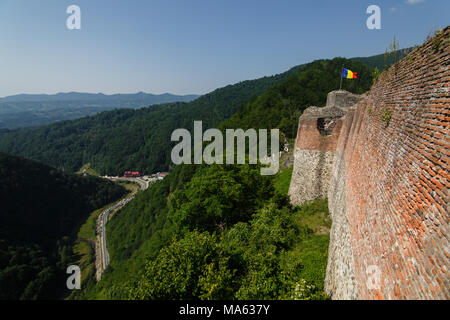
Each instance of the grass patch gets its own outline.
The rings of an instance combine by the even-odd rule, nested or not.
[[[108,205],[104,207],[95,211],[90,215],[86,221],[81,227],[77,235],[79,239],[86,239],[95,241],[96,239],[96,223],[97,219],[101,212],[105,210],[106,208],[110,206],[111,205]]]
[[[75,255],[76,260],[74,264],[79,266],[81,271],[81,290],[73,290],[70,294],[66,299],[71,300],[84,299],[85,295],[90,288],[95,285],[95,258],[93,248],[92,250],[91,245],[85,242],[77,242],[73,247],[74,257]]]
[[[86,163],[88,164],[83,165],[77,173],[77,174],[81,174],[86,173],[86,174],[98,177],[100,177],[100,175],[97,171],[92,168],[90,163]]]
[[[109,204],[104,207],[95,211],[90,215],[86,221],[81,227],[77,235],[79,239],[83,239],[96,240],[96,222],[99,215],[105,210],[113,204]],[[126,197],[132,192],[136,192],[140,189],[138,184],[133,183],[123,182],[119,182],[119,184],[125,187],[130,193],[125,196]]]
[[[79,260],[78,261],[78,266],[79,264],[81,270],[82,282],[87,279],[90,274],[93,274],[95,268],[94,267],[94,252],[90,244],[89,244],[85,242],[77,242],[74,247],[74,253],[78,256]]]
[[[293,170],[293,167],[284,170],[277,175],[275,177],[274,186],[275,190],[279,191],[281,194],[286,195],[288,194],[291,178]]]
[[[293,214],[294,223],[300,227],[305,227],[311,230],[316,235],[328,234],[331,227],[332,222],[329,216],[328,205],[327,200],[317,200],[296,208],[297,209],[294,215]]]
[[[131,192],[133,192],[137,193],[140,189],[140,188],[139,184],[133,182],[129,182],[119,181],[118,184],[122,186],[127,190]]]
[[[327,265],[329,241],[330,241],[329,233],[331,226],[331,220],[329,216],[327,200],[316,200],[296,208],[291,217],[293,222],[298,228],[302,236],[298,238],[298,242],[294,244],[293,248],[287,251],[282,258],[282,263],[287,266],[291,263],[296,263],[300,262],[302,266],[299,277],[314,285],[317,289],[323,292]],[[326,298],[325,292],[318,297]]]

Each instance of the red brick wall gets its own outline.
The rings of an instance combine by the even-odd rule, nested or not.
[[[357,297],[361,299],[422,299],[433,298],[450,299],[450,232],[449,199],[450,177],[449,173],[450,151],[450,95],[449,42],[450,28],[446,27],[439,41],[430,40],[415,50],[397,65],[381,75],[365,98],[347,114],[343,124],[336,152],[344,161],[344,172],[339,173],[345,181],[345,213],[347,217],[354,263]],[[381,285],[379,289],[369,289],[366,284],[368,279],[367,268],[372,265],[377,266],[381,272]],[[393,114],[390,122],[382,118],[388,109]]]
[[[305,150],[314,150],[331,151],[335,151],[342,123],[342,120],[336,119],[336,124],[332,131],[331,135],[327,136],[322,136],[317,127],[317,118],[301,118],[299,122],[297,137],[301,137],[296,140],[296,147]]]

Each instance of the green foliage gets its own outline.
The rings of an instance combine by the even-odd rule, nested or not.
[[[0,153],[0,197],[2,205],[0,216],[0,299],[53,299],[62,297],[64,289],[65,270],[72,260],[72,243],[76,236],[76,231],[91,211],[117,199],[126,192],[123,188],[103,179],[66,174],[40,163]]]
[[[108,247],[111,259],[111,270],[103,275],[102,280],[85,294],[84,298],[143,299],[293,299],[301,297],[294,292],[298,283],[304,280],[314,288],[301,298],[306,299],[321,299],[327,297],[322,293],[329,239],[327,233],[329,222],[326,201],[315,202],[301,208],[291,208],[285,195],[274,191],[274,182],[277,178],[261,176],[255,166],[227,166],[215,165],[211,166],[177,166],[166,179],[152,185],[147,191],[139,193],[133,201],[114,216],[108,225]],[[207,216],[203,221],[200,213]]]
[[[262,205],[263,200],[271,197],[273,193],[271,178],[267,176],[261,176],[258,166],[242,165],[214,165],[199,169],[183,189],[176,192],[170,202],[168,219],[176,226],[176,230],[192,230],[196,229],[210,231],[222,230],[239,221],[248,221],[255,209]]]
[[[329,220],[325,202],[315,202],[299,208],[292,208],[286,195],[293,169],[288,169],[273,177],[261,176],[259,166],[241,165],[237,166],[217,165],[212,166],[182,165],[172,169],[169,177],[150,186],[148,190],[138,193],[133,201],[116,213],[108,224],[107,232],[108,246],[111,262],[97,286],[90,277],[83,291],[70,298],[143,299],[322,299],[328,244]],[[165,169],[169,166],[171,147],[170,134],[176,128],[192,129],[193,120],[203,120],[204,128],[216,126],[225,119],[219,128],[279,128],[287,139],[295,138],[298,117],[305,108],[314,105],[324,105],[328,92],[338,88],[342,64],[359,73],[358,79],[346,82],[345,89],[355,93],[363,93],[372,84],[372,74],[369,68],[356,61],[337,58],[332,60],[321,60],[293,69],[281,75],[244,82],[217,90],[190,103],[174,103],[136,110],[117,110],[74,121],[66,121],[39,128],[8,131],[0,134],[0,148],[33,157],[67,170],[76,171],[86,163],[100,174],[117,174],[127,169],[149,172]],[[71,260],[71,227],[55,236],[61,238],[57,247],[58,254],[64,262]],[[90,203],[89,209],[102,207],[110,199],[113,189],[99,201],[77,198],[77,187],[72,187],[77,203]],[[76,185],[96,199],[98,193],[82,183],[95,177],[77,177]],[[33,287],[44,289],[50,268]],[[59,208],[73,204],[62,194],[57,195],[64,204],[58,204]],[[23,281],[28,281],[29,270],[25,267],[21,272]],[[67,224],[73,227],[79,219],[73,216],[73,222]],[[50,264],[43,261],[40,271]],[[21,262],[9,259],[16,267]],[[92,230],[83,229],[83,233],[90,234]],[[81,254],[82,246],[77,246],[77,252]],[[55,263],[55,270],[64,265]],[[30,295],[37,290],[27,289]],[[48,243],[55,242],[51,236]]]
[[[392,118],[392,110],[388,109],[384,109],[381,113],[380,116],[381,118],[384,122],[386,127],[390,125],[389,124]]]
[[[70,294],[67,298],[73,300],[82,299],[91,287],[95,286],[96,282],[95,277],[95,260],[94,251],[90,244],[84,241],[78,241],[74,244],[73,249],[74,256],[73,258],[74,264],[79,266],[81,271],[81,290],[72,290]]]
[[[187,234],[183,239],[174,242],[161,250],[156,259],[148,261],[145,267],[145,272],[128,294],[130,299],[163,299],[167,300],[180,299],[228,299],[232,298],[233,273],[228,266],[228,259],[224,254],[223,249],[219,246],[215,236],[208,233],[200,233],[196,231]]]
[[[85,267],[83,290],[71,295],[71,299],[309,299],[326,299],[323,288],[326,267],[330,224],[326,201],[316,201],[297,208],[292,208],[287,197],[292,170],[288,168],[274,177],[261,176],[258,166],[242,165],[236,166],[216,165],[212,166],[182,165],[171,169],[171,174],[163,180],[151,185],[148,190],[138,193],[133,201],[116,213],[108,224],[107,232],[108,246],[111,262],[98,285],[93,280],[92,253],[86,243],[75,245],[75,252],[81,256],[80,263]],[[218,126],[222,128],[279,128],[287,140],[295,138],[298,116],[310,105],[325,105],[327,93],[339,87],[342,64],[358,73],[358,80],[345,81],[345,89],[355,93],[362,93],[371,87],[373,74],[370,69],[358,61],[337,58],[332,60],[319,60],[276,76],[243,82],[217,90],[190,103],[173,103],[136,110],[116,110],[73,121],[64,121],[40,128],[0,131],[0,149],[31,157],[69,171],[77,171],[85,164],[92,164],[83,168],[101,174],[118,174],[128,169],[146,172],[162,171],[170,166],[170,135],[175,128],[192,129],[193,120],[203,120],[204,128]],[[51,168],[10,157],[0,156],[1,199],[11,199],[0,215],[0,288],[15,288],[7,292],[0,290],[0,298],[55,298],[61,295],[59,283],[65,283],[63,268],[76,257],[72,257],[72,246],[76,231],[91,239],[95,222],[94,215],[80,228],[88,213],[120,197],[124,191],[116,185],[95,178],[68,175]],[[2,166],[4,159],[13,160]]]
[[[91,168],[91,164],[90,163],[86,163],[88,164],[85,164],[80,168],[78,172],[75,173],[80,174],[86,174],[99,177],[101,175],[98,172]]]
[[[373,81],[375,82],[378,78],[381,73],[379,69],[378,68],[377,66],[372,73]]]
[[[434,35],[432,42],[433,44],[433,48],[435,52],[435,53],[439,52],[439,48],[442,42],[442,30],[437,30]]]
[[[193,120],[202,120],[205,129],[218,126],[221,122],[233,116],[222,128],[273,128],[277,127],[289,138],[295,137],[298,117],[305,108],[311,105],[324,105],[327,93],[339,87],[341,67],[344,62],[348,68],[359,71],[359,79],[346,82],[344,88],[355,93],[362,93],[370,87],[372,80],[370,69],[355,59],[349,60],[337,58],[332,60],[321,60],[305,65],[295,67],[281,74],[249,81],[245,81],[216,90],[188,103],[169,103],[136,110],[124,109],[103,112],[97,115],[71,121],[63,121],[36,128],[9,130],[0,130],[0,150],[38,160],[60,169],[75,172],[88,162],[100,174],[116,175],[131,169],[147,173],[167,170],[170,166],[170,152],[174,144],[170,142],[171,133],[177,128],[193,129]],[[362,58],[366,63],[370,64],[371,58]]]
[[[285,169],[281,172],[275,177],[274,186],[276,191],[283,195],[287,195],[288,193],[289,188],[293,170],[293,167]]]
[[[171,170],[171,174],[165,179],[152,185],[148,190],[137,195],[133,201],[114,216],[108,225],[108,246],[111,262],[109,271],[104,274],[101,281],[85,295],[90,298],[141,299],[174,299],[178,298],[201,299],[235,298],[240,299],[321,299],[326,297],[322,291],[327,259],[329,222],[326,202],[316,202],[300,208],[292,208],[287,197],[292,169],[288,169],[273,177],[261,176],[258,166],[242,165],[237,166],[217,165],[210,166],[182,165]],[[268,128],[281,126],[287,139],[292,128],[295,133],[299,114],[308,106],[325,104],[327,92],[339,86],[339,77],[342,63],[361,73],[358,81],[348,82],[351,91],[361,93],[369,87],[372,81],[370,69],[357,62],[340,59],[318,61],[299,68],[283,81],[242,107],[233,117],[221,124],[220,128]]]
[[[393,41],[388,45],[390,46],[386,49],[385,56],[385,68],[383,69],[387,70],[388,69],[388,65],[387,61],[390,56],[392,56],[393,60],[393,65],[396,65],[400,59],[399,58],[399,42],[395,39],[395,35]]]
[[[133,201],[116,213],[108,223],[107,231],[108,247],[111,262],[109,270],[103,274],[102,279],[97,285],[89,287],[81,296],[85,299],[125,299],[129,296],[124,283],[135,278],[144,267],[147,258],[155,258],[161,248],[169,244],[174,234],[171,224],[167,221],[168,201],[173,195],[174,191],[183,187],[201,167],[194,165],[180,165],[173,169],[170,175],[163,180],[150,185],[149,189],[144,192],[139,192]]]
[[[322,201],[297,209],[286,207],[280,208],[273,202],[258,210],[249,222],[239,222],[217,235],[206,232],[190,231],[178,240],[172,240],[168,245],[163,247],[155,258],[148,260],[139,276],[126,284],[128,298],[136,299],[327,299],[322,290],[326,266],[328,243],[328,235],[317,235],[306,225],[299,222],[300,218],[323,213],[326,203]]]

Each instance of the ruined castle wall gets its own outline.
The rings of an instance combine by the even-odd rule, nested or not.
[[[336,147],[343,119],[339,119],[345,114],[341,110],[330,108],[326,108],[309,107],[300,118],[294,153],[294,167],[289,192],[291,203],[298,205],[316,199],[323,199],[327,197],[328,188],[331,175]],[[318,123],[319,119],[328,119],[331,123],[333,127],[328,134],[321,132],[318,127]]]
[[[356,94],[353,94],[344,90],[338,90],[336,91],[330,92],[327,97],[327,102],[326,107],[330,107],[332,106],[338,108],[344,109],[345,110],[359,102],[360,99],[361,101],[361,96]]]
[[[333,299],[450,299],[450,242],[449,188],[450,184],[449,168],[450,156],[450,112],[449,27],[440,35],[441,41],[430,40],[388,71],[381,75],[365,98],[346,113],[339,136],[328,190],[329,208],[333,222],[325,287]]]
[[[346,180],[343,174],[345,171],[345,162],[341,152],[335,153],[335,155],[328,192],[328,202],[330,210],[330,216],[333,222],[330,232],[330,242],[328,254],[327,272],[325,282],[325,291],[335,299],[357,299],[356,285],[354,271],[354,262],[350,239],[349,224],[346,213],[346,203],[345,199],[346,195]],[[346,146],[349,141],[350,131],[354,113],[354,108],[347,113],[343,123],[337,147],[338,150],[345,150]]]

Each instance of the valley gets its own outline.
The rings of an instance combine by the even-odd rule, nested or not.
[[[283,73],[228,85],[188,101],[174,101],[143,107],[119,108],[80,118],[31,127],[0,130],[0,194],[3,205],[0,215],[0,298],[5,299],[135,300],[326,300],[344,297],[354,299],[361,297],[384,298],[381,291],[360,290],[367,276],[364,268],[369,260],[384,267],[389,298],[411,297],[397,285],[398,265],[409,275],[409,250],[402,251],[393,245],[398,238],[412,244],[424,229],[439,243],[447,241],[433,232],[438,226],[445,235],[443,204],[447,173],[444,168],[448,116],[448,44],[439,38],[449,33],[448,28],[418,48],[401,50],[394,57],[383,55],[351,59],[342,58],[322,59],[293,67]],[[171,140],[172,132],[181,128],[194,133],[201,120],[201,130],[212,129],[222,137],[229,130],[279,130],[281,165],[275,175],[262,175],[263,163],[205,163],[187,152],[185,163],[175,163],[170,155],[177,142]],[[413,180],[415,167],[408,167],[416,158],[401,166],[393,144],[407,157],[405,140],[415,147],[418,167],[424,170],[421,180],[407,188],[396,188]],[[81,289],[70,291],[64,288],[67,265],[78,265],[81,271]],[[414,254],[426,265],[428,256],[437,257],[441,266],[445,258],[438,246],[435,252],[430,241],[426,250],[417,249]],[[419,297],[445,297],[449,290],[430,274],[428,280],[439,283]],[[339,90],[343,65],[359,75],[344,82],[344,90]],[[421,149],[416,147],[413,137],[434,142]],[[411,108],[411,87],[423,90]],[[194,134],[185,138],[189,143],[194,136],[194,149],[204,141]],[[423,214],[430,202],[436,221]],[[425,137],[417,137],[415,126],[432,130],[435,134],[421,129]],[[409,169],[397,178],[392,170],[394,166],[399,173],[404,167]],[[401,208],[402,195],[409,200],[407,209]],[[418,84],[421,73],[431,81]],[[442,268],[434,267],[431,274],[442,274]],[[387,232],[398,227],[403,233]],[[242,155],[250,158],[250,147]],[[235,151],[235,143],[225,146]],[[377,221],[376,213],[385,218]]]

